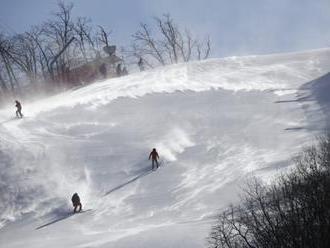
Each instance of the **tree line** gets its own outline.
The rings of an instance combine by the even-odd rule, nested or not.
[[[320,138],[317,145],[306,149],[295,159],[296,167],[292,172],[282,176],[271,185],[267,185],[257,180],[250,183],[240,203],[232,206],[218,215],[216,223],[213,227],[208,239],[210,248],[300,248],[304,247],[313,248],[323,248],[330,247],[330,135],[328,134],[324,137]]]
[[[80,17],[74,18],[72,14],[75,6],[71,3],[58,2],[57,11],[52,14],[50,19],[38,25],[31,27],[28,31],[18,34],[8,34],[0,29],[0,95],[3,100],[5,96],[20,95],[30,91],[52,91],[62,89],[68,71],[82,64],[91,62],[97,58],[110,56],[103,47],[111,47],[111,31],[99,25],[94,26],[88,17]],[[141,23],[137,31],[131,36],[132,40],[128,47],[122,47],[120,57],[125,62],[130,64],[139,62],[140,70],[181,62],[187,62],[191,60],[199,60],[209,58],[211,50],[211,43],[208,37],[201,41],[187,29],[181,29],[168,14],[159,17],[155,17],[152,25]]]

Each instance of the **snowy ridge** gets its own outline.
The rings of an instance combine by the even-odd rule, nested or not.
[[[244,180],[251,175],[257,175],[267,180],[276,174],[286,171],[291,165],[291,157],[325,127],[328,119],[327,111],[330,105],[323,93],[329,89],[330,48],[299,53],[225,58],[175,65],[96,83],[46,99],[30,103],[23,103],[23,113],[27,114],[23,120],[12,119],[12,109],[1,109],[0,114],[0,214],[3,226],[0,230],[0,245],[6,243],[6,247],[66,247],[137,247],[191,247],[202,247],[212,222],[210,218],[220,208],[237,199],[237,193]],[[83,207],[91,210],[76,216],[67,216],[71,208],[69,199],[74,192],[78,192],[82,199]],[[161,155],[162,167],[152,173],[148,154],[155,146]]]
[[[123,78],[112,79],[90,85],[74,91],[70,93],[61,94],[47,101],[46,107],[43,104],[43,109],[59,107],[66,106],[71,106],[75,104],[89,104],[94,107],[105,104],[120,97],[139,97],[153,93],[171,93],[175,91],[182,91],[191,90],[196,92],[205,91],[212,89],[222,89],[235,91],[244,90],[278,90],[274,93],[281,94],[292,93],[292,88],[298,87],[302,84],[310,81],[326,72],[329,64],[328,57],[330,52],[328,48],[303,53],[281,54],[258,56],[234,57],[230,57],[222,59],[211,59],[201,62],[194,62],[169,66],[141,73],[136,73]],[[30,111],[37,112],[40,107],[32,105]],[[40,101],[36,104],[40,105]]]

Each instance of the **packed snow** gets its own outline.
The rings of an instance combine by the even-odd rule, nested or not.
[[[237,201],[246,181],[251,177],[256,176],[268,182],[280,173],[284,173],[293,165],[292,158],[326,128],[329,120],[330,56],[330,48],[297,53],[225,58],[174,65],[99,82],[48,98],[32,102],[22,102],[24,119],[15,119],[13,106],[0,110],[0,246],[9,248],[108,247],[124,248],[133,247],[203,247],[215,215],[231,203]],[[82,201],[84,212],[73,215],[70,199],[74,192],[78,192]],[[159,151],[161,166],[157,171],[151,171],[151,162],[147,159],[153,147]]]

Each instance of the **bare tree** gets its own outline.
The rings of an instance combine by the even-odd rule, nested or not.
[[[25,34],[29,39],[33,41],[38,49],[37,50],[37,59],[44,82],[45,81],[49,78],[51,73],[50,63],[51,57],[54,55],[49,47],[49,41],[44,37],[42,28],[36,26],[31,29],[31,31],[25,33]]]
[[[239,205],[233,206],[219,215],[217,220],[209,236],[209,247],[213,248],[232,247],[238,248],[243,247],[257,248],[280,247],[285,248],[312,247],[323,248],[330,247],[330,159],[330,135],[321,138],[318,145],[304,150],[300,156],[295,160],[297,167],[291,173],[281,176],[276,182],[269,186],[263,185],[260,181],[256,180],[249,184],[244,197]]]
[[[130,51],[127,52],[128,56],[138,58],[139,60],[141,57],[148,67],[171,64],[181,62],[187,62],[196,59],[205,59],[210,56],[211,48],[211,43],[209,37],[204,41],[201,41],[193,36],[188,29],[181,30],[168,13],[159,18],[154,18],[155,24],[154,32],[147,24],[141,23],[138,31],[133,36],[133,43]]]
[[[140,26],[140,30],[137,31],[133,36],[135,42],[133,45],[133,54],[134,56],[144,58],[144,62],[145,61],[149,61],[143,57],[148,57],[151,62],[150,64],[152,64],[152,59],[156,60],[158,62],[162,65],[166,65],[166,61],[164,57],[164,49],[160,44],[153,36],[151,32],[151,31],[146,24],[141,23]]]
[[[0,91],[2,95],[5,92],[16,92],[20,89],[20,85],[31,85],[31,87],[39,87],[40,84],[47,85],[44,89],[63,89],[57,85],[65,86],[79,78],[78,74],[82,74],[89,79],[97,76],[97,61],[94,65],[89,63],[102,55],[102,48],[105,46],[110,46],[110,32],[101,26],[94,27],[89,19],[83,17],[73,18],[72,14],[73,4],[59,1],[57,11],[53,13],[50,19],[40,25],[32,27],[29,31],[19,34],[9,35],[0,32]]]
[[[14,71],[14,66],[12,60],[12,53],[13,47],[9,38],[7,38],[4,34],[0,34],[0,56],[2,67],[3,68],[4,68],[6,77],[9,81],[11,90],[14,92],[16,87],[18,87],[18,83],[17,78]],[[5,84],[4,83],[3,88],[5,88]],[[2,80],[4,80],[4,77],[2,77]]]
[[[100,25],[98,26],[100,30],[100,31],[98,35],[98,41],[103,45],[108,47],[109,45],[109,39],[111,32],[112,31],[105,31],[104,27]]]
[[[207,37],[205,41],[201,43],[200,42],[196,42],[197,58],[199,60],[207,59],[210,55],[211,49],[211,44],[210,37]]]
[[[29,35],[25,34],[20,34],[14,36],[11,40],[11,44],[13,44],[13,48],[10,52],[10,57],[14,64],[19,68],[21,72],[25,73],[25,74],[32,84],[36,81],[38,73],[38,55],[37,46],[33,39]]]
[[[52,43],[48,45],[48,49],[53,56],[56,57],[55,70],[62,80],[66,80],[65,79],[66,72],[70,69],[71,63],[71,59],[74,55],[75,49],[68,49],[64,50],[69,42],[71,41],[74,36],[75,32],[75,28],[74,23],[72,19],[72,15],[73,3],[67,4],[63,2],[58,2],[59,9],[54,15],[55,19],[51,20],[44,24],[43,29],[43,33]],[[53,63],[50,62],[51,72]],[[62,54],[58,57],[55,56],[61,53]]]
[[[75,31],[78,38],[79,46],[81,52],[86,62],[87,62],[89,57],[92,56],[88,53],[91,51],[93,52],[93,56],[97,56],[98,50],[95,40],[95,38],[93,38],[92,29],[90,25],[90,20],[84,17],[78,17],[78,18],[75,25]]]
[[[3,66],[0,62],[0,90],[2,94],[4,94],[8,93],[8,89],[6,81],[3,75],[2,74],[3,68],[2,68]]]

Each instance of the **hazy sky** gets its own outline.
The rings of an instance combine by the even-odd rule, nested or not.
[[[293,51],[330,46],[330,0],[115,0],[72,0],[67,2],[73,2],[75,6],[73,11],[75,16],[83,16],[90,17],[95,25],[99,24],[108,27],[113,30],[113,43],[127,43],[131,35],[137,29],[139,21],[149,22],[153,16],[158,16],[164,13],[171,13],[172,17],[183,27],[189,27],[193,32],[202,35],[209,34],[213,42],[214,52],[213,56],[220,56]],[[22,32],[28,29],[31,25],[38,24],[50,17],[51,12],[56,10],[56,0],[0,0],[0,28],[10,32]]]

